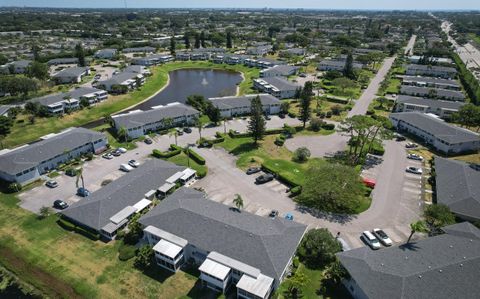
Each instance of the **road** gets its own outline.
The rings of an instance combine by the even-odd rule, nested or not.
[[[416,40],[417,36],[416,35],[412,35],[405,49],[404,54],[407,55],[411,56],[414,55],[414,47]]]

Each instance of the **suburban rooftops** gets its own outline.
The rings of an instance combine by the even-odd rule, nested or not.
[[[106,91],[95,88],[87,87],[79,87],[81,88],[74,89],[68,92],[62,93],[58,93],[36,98],[29,101],[33,102],[37,102],[42,105],[46,106],[58,103],[63,101],[67,98],[80,100],[79,99],[86,95],[98,93],[104,94]]]
[[[233,108],[250,106],[252,100],[259,95],[262,105],[272,105],[282,103],[277,98],[269,94],[260,94],[258,95],[231,96],[214,98],[209,98],[209,102],[210,100],[214,106],[220,109],[229,109]]]
[[[301,86],[281,77],[266,77],[268,78],[264,78],[254,79],[259,82],[263,81],[268,84],[272,86],[273,86],[281,91],[284,90],[290,90],[297,89]]]
[[[53,76],[54,77],[58,78],[61,77],[77,77],[85,73],[88,69],[87,67],[72,67],[70,68],[66,68],[62,70]]]
[[[404,95],[399,95],[397,101],[395,102],[399,103],[410,104],[422,106],[427,106],[434,110],[439,109],[446,109],[457,110],[461,108],[466,103],[462,102],[449,101],[430,99],[410,96]]]
[[[70,150],[88,143],[92,143],[97,140],[107,138],[101,133],[82,128],[72,128],[51,136],[41,141],[15,149],[1,155],[0,156],[0,170],[6,173],[13,175],[30,168],[38,166],[41,163],[58,155],[64,154],[66,150]]]
[[[457,72],[455,68],[451,67],[438,66],[426,65],[413,64],[409,64],[407,67],[407,70],[417,70],[422,71],[429,70],[433,70],[438,72],[455,73]]]
[[[227,206],[204,198],[204,194],[195,190],[185,188],[181,188],[169,196],[138,221],[145,226],[153,226],[187,240],[191,244],[210,252],[214,251],[218,253],[259,269],[266,275],[279,279],[298,245],[305,231],[306,226],[279,218],[273,219],[262,217],[245,212],[238,212]]]

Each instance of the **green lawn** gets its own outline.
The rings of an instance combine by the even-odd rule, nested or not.
[[[390,94],[398,94],[400,90],[401,82],[401,80],[396,78],[390,78],[389,80],[389,84],[386,90],[385,89],[385,93]]]
[[[243,94],[252,92],[252,78],[258,77],[260,71],[255,68],[251,68],[241,65],[232,65],[216,64],[208,62],[174,62],[158,66],[151,68],[152,74],[147,80],[144,86],[137,90],[124,95],[112,96],[111,94],[108,99],[101,103],[95,106],[68,114],[61,117],[35,118],[34,124],[30,123],[27,115],[19,115],[12,128],[10,134],[3,141],[4,147],[13,147],[33,141],[46,134],[57,132],[70,127],[81,126],[92,121],[97,120],[130,107],[140,102],[153,95],[166,85],[168,78],[168,74],[171,70],[190,68],[199,68],[218,69],[242,72],[245,80],[242,81],[239,86],[239,94]]]
[[[183,152],[180,154],[167,159],[166,160],[178,165],[184,166],[188,166],[193,169],[197,171],[197,173],[207,173],[208,169],[206,165],[201,165],[197,163],[193,160],[192,159],[188,159],[187,155]]]
[[[469,33],[468,36],[470,38],[476,43],[478,44],[476,45],[480,45],[480,35],[478,35],[474,33]]]

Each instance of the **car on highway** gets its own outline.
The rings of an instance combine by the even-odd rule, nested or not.
[[[248,175],[257,173],[261,171],[261,168],[257,167],[251,167],[247,169],[246,174]]]
[[[410,166],[406,168],[406,172],[410,173],[417,174],[421,175],[423,173],[422,169],[417,167]]]
[[[370,232],[368,231],[364,231],[362,234],[361,238],[371,249],[376,250],[380,249],[381,247],[379,240]]]
[[[423,161],[423,157],[417,154],[409,154],[408,153],[407,158],[412,160]]]
[[[53,204],[53,206],[54,208],[62,210],[68,208],[69,205],[65,202],[62,200],[55,200]]]
[[[378,228],[374,228],[372,232],[375,237],[377,237],[384,246],[390,246],[394,243],[392,241],[384,231]]]
[[[106,153],[102,155],[103,158],[109,160],[113,159],[115,157],[110,153]]]
[[[141,165],[140,164],[140,163],[135,160],[131,159],[133,160],[129,160],[128,162],[128,166],[129,165],[132,167],[136,168]]]
[[[128,150],[122,147],[118,147],[120,148],[117,148],[117,152],[118,151],[123,154],[124,153],[128,152],[126,151]]]
[[[418,146],[417,144],[409,142],[410,143],[406,143],[405,146],[407,148],[417,148]]]
[[[152,144],[153,143],[152,139],[148,138],[145,138],[144,142],[146,143],[144,144]]]
[[[277,210],[272,210],[269,215],[270,219],[271,217],[272,219],[277,217],[279,213]]]
[[[188,134],[192,132],[192,129],[189,127],[185,127],[183,130],[184,132]]]
[[[50,188],[54,188],[58,187],[58,182],[57,182],[54,180],[48,180],[45,185]]]
[[[133,167],[128,164],[121,164],[119,169],[122,171],[127,172],[129,172],[133,170]]]
[[[258,184],[263,184],[272,181],[274,178],[275,177],[271,174],[263,174],[255,179],[255,183]]]
[[[90,191],[85,188],[81,187],[77,189],[77,195],[83,197],[87,197],[91,195]]]

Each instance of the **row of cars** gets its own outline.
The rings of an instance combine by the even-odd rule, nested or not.
[[[269,173],[264,173],[256,178],[255,181],[256,184],[263,184],[272,181],[275,177],[273,174]],[[248,175],[255,174],[261,172],[261,168],[259,167],[251,167],[247,169],[246,174]]]
[[[382,244],[387,247],[392,246],[393,243],[386,233],[382,230],[378,228],[376,228],[371,231],[364,231],[362,234],[361,238],[371,249],[376,250],[380,249]]]
[[[406,169],[406,172],[414,174],[422,175],[423,173],[422,169],[418,167],[410,166],[409,165]],[[408,159],[422,162],[424,160],[422,156],[421,156],[417,154],[411,153],[406,155]],[[418,145],[414,143],[408,142],[410,143],[406,143],[405,148],[409,149],[413,149],[418,148]]]

